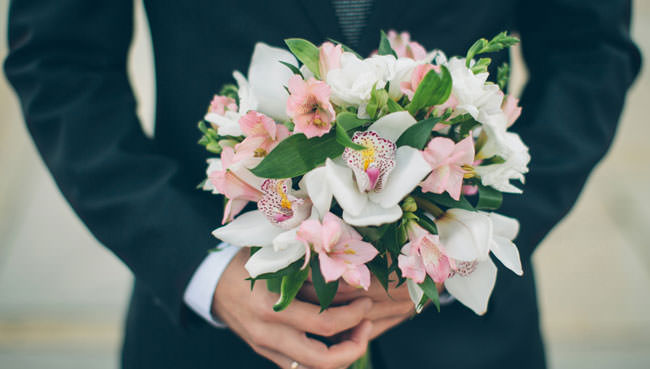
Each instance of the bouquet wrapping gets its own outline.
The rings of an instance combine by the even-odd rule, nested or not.
[[[367,289],[373,279],[387,289],[391,282],[406,283],[418,313],[429,300],[439,309],[438,287],[444,286],[446,291],[477,314],[484,314],[498,273],[490,254],[515,273],[523,274],[518,251],[513,241],[518,231],[518,221],[495,212],[501,204],[503,193],[521,193],[512,180],[523,182],[530,156],[519,136],[508,130],[522,112],[517,99],[504,93],[510,71],[505,63],[491,80],[487,69],[491,61],[485,54],[508,48],[519,41],[503,32],[489,40],[480,38],[463,57],[448,57],[440,50],[428,51],[405,33],[382,32],[377,52],[365,59],[341,43],[333,41],[317,46],[303,39],[286,39],[287,50],[257,43],[246,78],[239,72],[232,73],[237,85],[226,85],[212,100],[199,128],[204,135],[199,142],[218,157],[208,159],[207,177],[201,188],[225,196],[223,224],[212,233],[226,243],[250,248],[252,254],[246,265],[251,281],[266,280],[269,289],[281,294],[274,309],[279,311],[289,305],[310,274],[322,309],[329,307],[341,279],[352,286]]]

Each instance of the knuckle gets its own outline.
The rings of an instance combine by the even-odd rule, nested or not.
[[[264,334],[264,330],[260,328],[256,328],[251,331],[250,334],[252,342],[256,345],[261,346],[263,345],[266,339],[266,335]]]
[[[325,336],[331,336],[337,333],[335,323],[333,320],[327,319],[322,319],[318,321],[317,326],[319,333]]]

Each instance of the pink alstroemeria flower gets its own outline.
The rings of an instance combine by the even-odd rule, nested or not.
[[[262,196],[262,192],[257,189],[235,174],[234,168],[241,166],[240,162],[247,159],[248,155],[235,154],[234,148],[225,146],[221,154],[220,167],[208,174],[208,179],[217,192],[224,195],[228,200],[224,210],[222,224],[232,221],[234,217],[244,208],[249,201],[253,201],[257,202]],[[248,171],[244,167],[243,171]]]
[[[323,218],[322,223],[315,219],[308,219],[301,224],[296,235],[297,239],[305,243],[307,256],[305,260],[309,259],[311,248],[318,253],[321,272],[327,282],[334,281],[341,277],[350,285],[368,290],[370,283],[370,273],[368,268],[365,264],[374,258],[379,253],[371,244],[363,241],[361,236],[358,232],[331,213],[327,213]]]
[[[518,104],[520,100],[511,95],[507,95],[504,100],[502,105],[502,109],[507,118],[507,127],[510,127],[519,117],[521,115],[522,109]]]
[[[214,113],[220,115],[224,115],[226,111],[238,111],[238,107],[235,100],[229,97],[225,96],[215,95],[212,100],[210,104],[208,109],[208,113]]]
[[[329,100],[330,96],[330,87],[324,82],[311,78],[306,82],[299,75],[294,75],[289,79],[288,86],[290,95],[287,101],[287,113],[295,124],[294,132],[299,132],[304,134],[307,138],[318,137],[322,136],[330,131],[331,127],[331,123],[335,118],[335,112],[332,105]]]
[[[410,40],[410,34],[407,32],[402,32],[398,34],[395,30],[391,30],[387,33],[387,37],[392,48],[396,53],[398,57],[403,57],[410,58],[416,60],[420,60],[426,58],[427,54],[425,49],[422,45],[417,42]]]
[[[456,144],[451,139],[443,137],[436,137],[431,140],[423,152],[424,159],[430,164],[432,171],[430,175],[420,184],[424,192],[431,192],[440,194],[447,191],[452,198],[456,200],[460,198],[462,184],[465,171],[464,166],[471,166],[474,160],[474,144],[472,136],[469,136]]]
[[[407,227],[408,238],[410,242],[404,245],[401,251],[402,255],[398,255],[398,264],[403,276],[411,279],[417,283],[422,283],[425,278],[425,273],[429,275],[435,283],[443,283],[450,275],[455,268],[455,264],[453,260],[447,256],[446,252],[437,235],[433,235],[420,226],[416,222],[410,221]]]
[[[310,215],[312,203],[308,198],[302,198],[294,195],[291,187],[292,183],[290,179],[279,180],[275,179],[267,179],[263,182],[261,187],[263,194],[257,205],[259,210],[264,213],[269,221],[283,229],[290,229],[296,227]]]
[[[330,42],[325,42],[320,46],[319,51],[319,70],[321,79],[325,81],[328,73],[331,70],[340,68],[340,59],[343,52],[341,45],[335,45]]]
[[[242,142],[235,146],[236,151],[241,154],[256,157],[264,157],[281,141],[290,135],[288,128],[280,124],[276,124],[274,120],[263,114],[255,111],[250,111],[239,120],[240,127],[242,131],[247,137]]]

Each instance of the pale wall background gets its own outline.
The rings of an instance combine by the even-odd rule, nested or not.
[[[0,368],[10,369],[49,368],[117,368],[123,315],[131,279],[130,273],[118,260],[92,238],[64,201],[38,156],[23,125],[16,99],[4,78],[0,78],[0,252]],[[630,93],[616,141],[606,160],[598,167],[572,213],[546,240],[535,254],[543,323],[551,369],[650,368],[650,192],[649,147],[650,127],[646,106],[650,100],[650,75],[646,68]],[[153,80],[149,38],[142,11],[138,8],[137,29],[131,56],[131,73],[140,103],[140,116],[150,132],[153,113]],[[633,26],[635,38],[646,55],[650,55],[650,1],[636,0]],[[0,59],[6,55],[6,16],[7,0],[0,0]]]

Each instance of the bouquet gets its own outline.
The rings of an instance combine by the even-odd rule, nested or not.
[[[208,159],[207,178],[201,188],[226,197],[222,225],[213,232],[214,237],[233,245],[250,247],[251,256],[246,265],[251,281],[265,280],[269,289],[281,295],[274,308],[277,312],[289,306],[310,273],[322,309],[326,309],[335,297],[340,279],[353,286],[368,290],[373,274],[386,290],[391,280],[406,284],[418,313],[429,300],[440,310],[437,285],[444,285],[446,291],[477,314],[485,313],[498,271],[489,253],[514,272],[523,274],[518,250],[513,241],[519,229],[517,220],[497,214],[504,192],[521,193],[511,180],[523,182],[530,158],[528,149],[517,134],[507,131],[522,112],[517,99],[504,93],[509,73],[507,63],[500,67],[494,80],[488,82],[490,59],[483,55],[507,48],[519,41],[505,33],[475,42],[464,57],[448,57],[440,50],[427,51],[423,46],[410,40],[408,33],[382,32],[377,52],[365,59],[344,45],[332,40],[317,46],[303,39],[286,39],[287,50],[257,43],[246,78],[236,70],[233,75],[237,85],[227,85],[213,98],[199,127],[204,135],[199,142],[218,157]],[[250,202],[258,209],[243,212]]]

